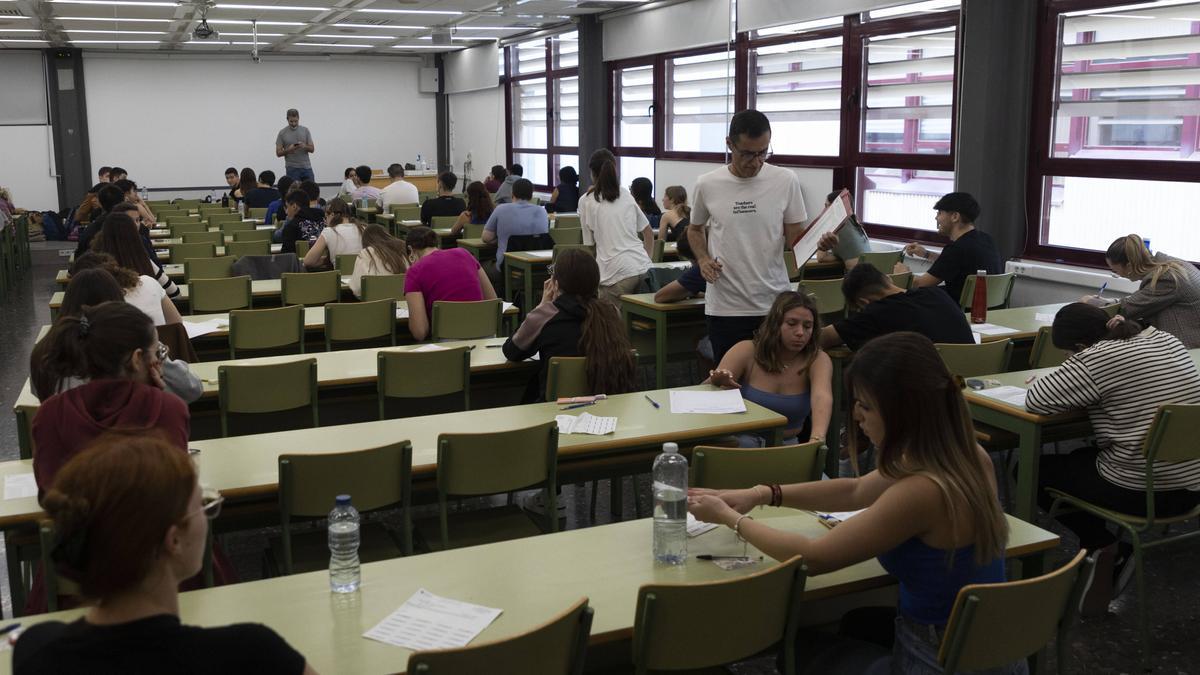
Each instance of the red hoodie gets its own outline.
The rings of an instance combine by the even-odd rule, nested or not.
[[[186,452],[191,421],[187,407],[180,398],[155,387],[125,379],[96,380],[51,397],[42,403],[30,427],[35,449],[33,460],[35,477],[39,488],[39,499],[52,484],[57,473],[63,465],[105,431],[119,428],[147,430],[157,429],[170,442]]]

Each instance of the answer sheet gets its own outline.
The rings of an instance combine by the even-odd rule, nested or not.
[[[417,651],[461,647],[466,646],[501,614],[502,610],[472,604],[437,596],[421,587],[402,606],[364,634],[366,638]]]
[[[618,417],[610,417],[594,416],[588,413],[582,413],[577,417],[569,415],[558,415],[554,418],[558,424],[560,434],[580,434],[603,435],[615,432]]]
[[[689,512],[686,521],[686,532],[688,537],[695,537],[718,527],[718,524],[704,522],[697,519]]]
[[[206,321],[200,322],[183,321],[182,323],[190,340],[200,336],[223,330],[228,328],[228,322],[220,319],[214,319]]]
[[[35,476],[32,472],[23,474],[16,474],[6,475],[4,479],[4,491],[3,500],[9,500],[36,497],[38,492]]]
[[[1012,328],[986,323],[973,324],[970,327],[973,332],[988,336],[1003,335],[1019,332]]]
[[[669,392],[671,413],[717,414],[738,413],[746,413],[746,406],[739,389],[730,389],[726,390],[703,391],[689,390],[673,390]]]
[[[1024,408],[1027,391],[1025,388],[1014,386],[1000,386],[993,388],[978,390],[977,394],[989,397],[1020,408]]]

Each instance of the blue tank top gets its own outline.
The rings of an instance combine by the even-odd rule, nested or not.
[[[975,564],[973,545],[959,548],[950,553],[951,562],[948,568],[948,551],[928,546],[917,537],[913,537],[891,550],[878,556],[878,560],[887,572],[898,579],[900,585],[898,609],[900,615],[923,624],[943,627],[947,622],[959,590],[965,585],[977,583],[996,583],[1005,581],[1004,559],[1000,556],[983,566]]]
[[[805,420],[810,415],[811,403],[810,392],[795,394],[778,394],[764,391],[745,384],[741,386],[742,397],[786,417],[787,421],[787,429],[797,429],[802,426]]]

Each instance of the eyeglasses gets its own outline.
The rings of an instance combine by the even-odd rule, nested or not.
[[[739,149],[731,145],[732,152],[742,161],[752,161],[758,159],[765,161],[769,159],[773,156],[773,151],[770,147],[761,151],[748,151]]]
[[[193,510],[187,513],[184,519],[189,518],[197,512],[203,512],[206,518],[210,520],[214,519],[219,515],[224,498],[219,491],[214,488],[206,487],[202,486],[202,492],[201,497],[202,505],[199,509]]]

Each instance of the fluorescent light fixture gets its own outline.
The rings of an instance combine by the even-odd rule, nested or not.
[[[430,27],[424,26],[396,25],[379,25],[369,24],[347,23],[335,23],[330,26],[337,27],[367,29],[385,29],[408,30],[426,30]]]
[[[253,42],[239,41],[207,41],[191,41],[180,43],[186,45],[215,45],[220,46],[243,45],[253,45]],[[273,43],[260,41],[256,44],[261,47],[265,46],[269,46]]]
[[[208,24],[227,25],[243,25],[248,26],[253,24],[252,20],[208,19]],[[257,25],[262,26],[308,26],[309,24],[305,22],[271,21],[257,21]]]
[[[16,39],[6,38],[0,37],[0,42],[23,43],[40,43],[44,44],[49,43],[45,40],[29,39]]]
[[[398,9],[386,9],[360,8],[352,11],[367,13],[402,14],[446,15],[458,16],[465,13],[461,11],[439,10]]]
[[[225,32],[221,32],[221,36],[234,37],[254,37],[255,33]],[[282,33],[258,33],[257,37],[282,37],[286,35]]]
[[[393,40],[397,39],[396,36],[353,35],[316,34],[308,34],[303,37],[329,39],[357,39],[380,40]]]
[[[319,43],[297,42],[296,41],[295,46],[321,47],[344,48],[369,48],[375,46],[368,44],[351,44]]]
[[[1126,19],[1149,20],[1153,20],[1157,17],[1151,16],[1127,14],[1092,14],[1091,17],[1098,18],[1111,18]]]
[[[148,18],[128,18],[106,17],[57,17],[57,21],[101,21],[124,22],[159,23],[170,23],[177,20],[182,21],[182,19]]]
[[[38,33],[42,32],[42,29],[24,29],[2,28],[0,32],[5,33]]]
[[[450,38],[451,40],[458,41],[471,41],[475,42],[490,41],[498,41],[500,38],[483,36],[477,37],[459,37],[455,36]],[[432,36],[423,36],[416,39],[425,40],[432,40]]]
[[[439,49],[444,50],[449,49],[452,47],[445,45],[394,45],[390,48],[397,49]]]
[[[159,44],[163,41],[155,40],[70,40],[70,44]]]
[[[152,1],[142,2],[130,0],[49,0],[51,3],[62,4],[98,5],[111,6],[159,7],[175,7],[179,6],[180,2],[172,2]]]
[[[503,31],[507,30],[516,31],[535,30],[537,27],[517,26],[453,26],[449,28],[460,31],[467,30],[488,30]]]
[[[115,34],[138,35],[165,35],[166,31],[148,31],[126,30],[88,30],[70,29],[65,32],[71,34],[78,33],[101,34]]]
[[[220,3],[215,5],[215,9],[228,9],[247,10],[268,11],[272,10],[289,11],[312,11],[316,12],[329,11],[330,7],[315,6],[275,5],[235,4],[230,4]]]

